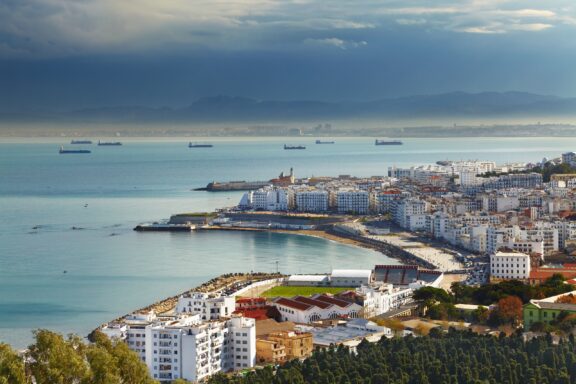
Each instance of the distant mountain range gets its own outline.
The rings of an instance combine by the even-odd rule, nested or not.
[[[328,102],[303,100],[289,101],[275,101],[259,100],[242,97],[220,96],[200,98],[187,107],[181,108],[154,108],[139,106],[121,106],[92,108],[59,113],[0,114],[0,120],[43,120],[101,122],[213,122],[288,121],[318,119],[361,119],[394,118],[483,117],[558,116],[576,116],[576,98],[566,98],[519,92],[487,92],[477,93],[454,92],[434,95],[421,95],[386,99],[364,102]]]

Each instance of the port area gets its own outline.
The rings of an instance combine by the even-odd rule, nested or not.
[[[407,265],[417,265],[425,268],[444,272],[447,289],[452,282],[465,280],[471,272],[471,263],[466,261],[476,257],[470,253],[422,236],[417,233],[403,231],[391,222],[380,217],[371,217],[365,216],[360,219],[356,216],[302,213],[258,212],[224,211],[209,213],[186,213],[173,215],[167,223],[171,225],[185,225],[193,227],[195,231],[255,231],[285,233],[317,237],[349,245],[371,249],[398,260]]]

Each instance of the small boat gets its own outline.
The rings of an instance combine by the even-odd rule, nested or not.
[[[335,141],[327,141],[317,140],[316,139],[315,144],[335,144]]]
[[[82,149],[74,150],[68,149],[64,149],[64,147],[62,145],[59,150],[59,153],[62,154],[87,154],[92,152],[90,150]]]
[[[214,146],[212,144],[202,143],[197,143],[189,142],[188,147],[191,148],[210,148]]]
[[[302,150],[306,149],[306,147],[301,145],[295,145],[297,146],[289,145],[284,144],[284,150]]]
[[[124,145],[120,142],[103,142],[99,140],[98,142],[98,146],[121,146]]]
[[[70,144],[75,144],[73,145],[82,144],[89,145],[93,143],[91,140],[71,140]]]
[[[380,140],[376,139],[375,141],[375,145],[403,145],[403,142],[399,140]]]

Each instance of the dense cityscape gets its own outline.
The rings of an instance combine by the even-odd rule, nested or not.
[[[545,334],[557,341],[572,334],[576,309],[576,265],[573,254],[576,241],[576,225],[572,218],[576,180],[576,154],[570,151],[554,159],[544,159],[539,163],[499,165],[491,161],[439,161],[437,165],[405,168],[389,167],[387,177],[356,178],[350,175],[297,179],[293,169],[266,183],[246,183],[246,188],[260,188],[245,192],[237,206],[210,213],[175,214],[167,224],[151,225],[150,230],[226,230],[285,231],[325,237],[375,249],[398,258],[403,264],[366,266],[358,269],[334,269],[324,274],[234,273],[224,275],[191,290],[102,325],[89,336],[93,342],[104,334],[115,343],[124,343],[145,364],[152,379],[167,382],[182,379],[192,382],[238,380],[220,374],[240,371],[247,379],[265,383],[268,368],[278,369],[277,376],[297,360],[320,359],[327,353],[339,355],[342,347],[358,356],[372,350],[365,342],[387,347],[393,339],[420,337],[430,334],[449,343],[485,343],[478,336],[534,338]],[[477,383],[471,374],[464,378],[437,379],[433,382]],[[403,381],[390,375],[390,383]],[[545,172],[554,168],[564,173]],[[522,382],[521,377],[508,382]]]

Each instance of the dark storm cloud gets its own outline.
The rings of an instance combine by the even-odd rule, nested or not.
[[[0,110],[15,110],[41,107],[62,109],[114,104],[185,105],[201,95],[230,94],[272,99],[362,100],[401,95],[451,91],[518,90],[574,96],[576,80],[573,68],[576,64],[574,4],[568,0],[539,2],[537,9],[533,1],[497,1],[493,0],[449,1],[286,1],[252,0],[237,1],[205,0],[126,0],[121,2],[109,0],[7,0],[0,2]]]

